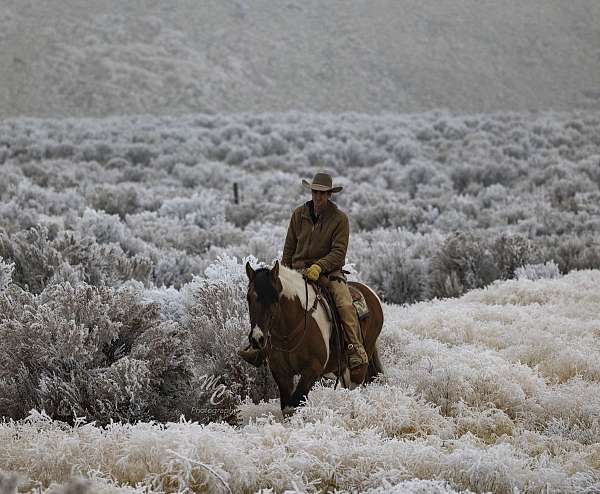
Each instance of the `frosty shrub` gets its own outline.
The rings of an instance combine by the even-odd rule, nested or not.
[[[127,256],[118,244],[111,243],[100,245],[91,237],[81,237],[78,233],[64,232],[51,244],[60,254],[62,259],[81,273],[80,278],[90,284],[97,286],[103,285],[116,286],[128,280],[135,280],[148,283],[152,273],[153,264],[150,258],[143,255]]]
[[[59,253],[52,245],[48,238],[48,230],[43,227],[37,227],[10,235],[0,232],[0,256],[6,260],[14,263],[13,281],[21,287],[34,293],[38,293],[43,290],[56,269],[61,263],[61,257]]]
[[[522,235],[516,234],[503,234],[491,242],[490,249],[501,278],[508,279],[513,277],[516,269],[525,265],[533,258],[533,248],[532,244],[527,238]]]
[[[427,278],[429,266],[428,261],[411,259],[404,263],[398,263],[391,265],[390,269],[385,273],[381,282],[382,292],[386,295],[385,299],[391,303],[413,303],[427,298]]]
[[[373,287],[386,301],[400,304],[409,303],[430,298],[429,288],[430,268],[430,260],[433,255],[440,247],[442,238],[437,235],[425,235],[415,234],[402,230],[386,230],[380,229],[355,237],[349,252],[349,258],[360,267],[360,276],[361,280]]]
[[[6,263],[0,256],[0,293],[4,291],[8,287],[12,280],[12,276],[14,269],[14,263]]]
[[[182,415],[191,418],[204,418],[195,411],[197,392],[193,369],[193,351],[190,338],[186,331],[174,322],[163,322],[159,325],[154,325],[142,333],[134,342],[131,353],[131,358],[144,363],[148,370],[148,378],[154,394],[148,402],[148,413],[152,418],[162,421],[176,420]]]
[[[246,240],[235,247],[229,246],[221,250],[221,256],[229,255],[236,257],[243,258],[251,256],[264,262],[269,263],[281,257],[284,242],[287,230],[283,225],[277,225],[267,222],[258,222],[254,221],[245,228]]]
[[[523,266],[516,268],[515,273],[515,278],[519,280],[528,280],[535,281],[541,279],[552,279],[559,278],[561,275],[558,265],[553,261],[549,261],[543,264],[526,264]]]
[[[31,408],[43,409],[54,418],[71,422],[78,415],[103,423],[113,420],[131,421],[152,419],[176,420],[182,403],[189,403],[187,412],[193,406],[188,399],[193,394],[190,341],[176,323],[159,322],[159,310],[156,304],[142,302],[142,291],[133,286],[115,291],[107,288],[61,283],[48,288],[35,297],[15,287],[0,295],[0,304],[4,317],[0,325],[0,337],[3,342],[0,352],[0,414],[17,419],[25,416]]]
[[[155,157],[155,151],[151,148],[144,144],[136,144],[128,147],[123,156],[133,164],[136,165],[148,166],[153,158]]]
[[[250,329],[246,296],[247,286],[247,279],[244,268],[245,260],[238,264],[235,258],[222,257],[206,270],[207,278],[198,277],[184,288],[186,303],[183,325],[188,332],[193,353],[195,376],[198,382],[216,378],[224,387],[225,392],[218,406],[210,402],[210,395],[205,395],[203,402],[197,403],[197,408],[202,411],[202,419],[227,418],[244,397],[249,396],[254,400],[267,399],[276,396],[274,385],[266,368],[256,369],[243,362],[237,355],[240,346],[247,343],[247,336]]]
[[[176,218],[190,224],[193,224],[203,229],[208,229],[217,225],[225,221],[225,205],[221,195],[209,192],[201,195],[196,194],[189,198],[177,198],[164,201],[158,212],[160,217]]]
[[[95,187],[89,194],[88,199],[91,205],[96,209],[101,210],[108,214],[116,214],[123,220],[128,215],[138,213],[139,205],[138,191],[130,185],[110,185],[106,184]]]
[[[79,148],[76,158],[85,161],[95,161],[99,163],[105,163],[109,161],[113,156],[113,151],[112,147],[105,143],[99,142],[100,143],[88,144],[84,145]]]
[[[393,154],[397,161],[402,165],[407,165],[417,154],[417,148],[416,143],[412,140],[408,138],[403,138],[394,144],[393,150]]]
[[[166,286],[171,286],[178,289],[191,281],[195,275],[200,275],[209,263],[209,261],[197,255],[191,255],[183,251],[176,249],[167,248],[161,250],[157,255],[158,259],[154,263],[152,278],[155,285],[159,287]]]
[[[239,228],[244,228],[259,216],[260,206],[255,202],[246,202],[242,204],[228,204],[225,211],[227,220]]]
[[[488,284],[499,276],[490,253],[483,242],[470,233],[462,232],[457,232],[448,236],[441,248],[434,256],[432,261],[431,287],[433,296],[442,298],[459,296],[469,289],[482,287]]]
[[[566,273],[572,270],[592,269],[597,267],[600,262],[600,236],[587,234],[589,235],[574,237],[575,236],[550,237],[541,245],[542,254],[542,258],[546,260],[553,260],[557,263],[561,273]]]
[[[97,211],[93,209],[86,208],[80,221],[77,229],[81,235],[88,235],[95,239],[97,243],[101,244],[112,243],[122,243],[127,235],[127,228],[117,215],[113,215],[107,214],[102,211]]]

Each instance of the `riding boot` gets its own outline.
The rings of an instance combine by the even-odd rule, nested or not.
[[[249,345],[247,348],[237,351],[238,355],[250,364],[256,367],[261,367],[266,361],[266,356],[264,350],[260,349],[256,349]]]
[[[355,309],[351,303],[349,306],[339,307],[338,310],[348,343],[347,349],[348,351],[348,360],[350,371],[352,381],[360,383],[364,381],[368,364],[368,357],[364,348],[360,334],[360,330],[359,321]]]

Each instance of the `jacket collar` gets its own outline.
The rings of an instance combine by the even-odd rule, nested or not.
[[[311,220],[312,222],[313,205],[313,201],[309,199],[304,205],[303,216]],[[328,200],[327,206],[320,216],[321,218],[325,218],[329,216],[337,207],[331,200]]]

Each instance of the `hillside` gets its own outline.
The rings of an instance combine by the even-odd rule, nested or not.
[[[370,113],[423,111],[440,108],[468,112],[593,109],[600,109],[600,3],[594,0],[516,0],[444,2],[415,0],[351,1],[289,0],[281,3],[268,0],[145,2],[54,0],[50,2],[0,0],[0,118],[19,116],[98,116],[147,113],[165,115],[204,112],[322,111],[327,112],[357,111]]]

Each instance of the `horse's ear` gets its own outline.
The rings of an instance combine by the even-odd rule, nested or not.
[[[245,266],[246,270],[246,273],[250,281],[253,281],[255,276],[255,271],[251,266],[249,261],[248,260]]]
[[[271,272],[271,276],[273,281],[275,281],[278,279],[279,275],[279,262],[280,261],[276,260],[274,265],[270,272]]]

